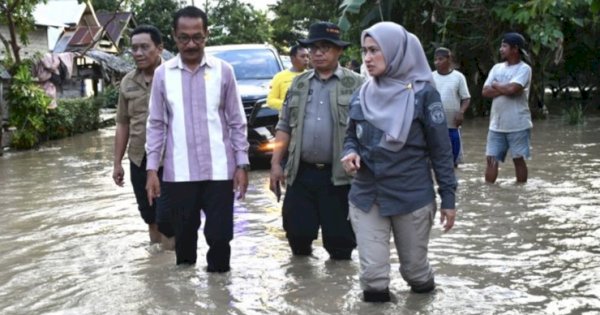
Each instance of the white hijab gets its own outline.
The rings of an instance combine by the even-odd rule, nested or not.
[[[380,146],[395,152],[399,151],[404,145],[408,136],[414,115],[414,95],[424,87],[428,82],[433,85],[433,77],[423,49],[419,40],[414,34],[408,32],[402,26],[392,22],[380,22],[363,31],[361,37],[361,42],[364,47],[365,37],[370,36],[379,46],[383,54],[386,65],[386,70],[381,76],[374,77],[363,84],[360,91],[361,106],[365,119],[385,134],[381,141]]]

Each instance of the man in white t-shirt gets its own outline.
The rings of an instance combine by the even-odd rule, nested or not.
[[[459,71],[454,69],[452,63],[452,54],[450,50],[441,46],[434,52],[434,64],[437,70],[432,72],[436,87],[440,95],[446,116],[452,148],[455,168],[462,160],[462,143],[459,129],[462,124],[465,112],[468,108],[470,104],[470,95],[464,75]]]
[[[532,124],[531,115],[528,104],[528,100],[532,73],[531,67],[521,60],[528,57],[525,48],[525,40],[520,33],[506,33],[503,37],[500,49],[500,54],[504,62],[496,64],[489,73],[483,87],[482,96],[489,98],[493,98],[490,119],[486,150],[487,164],[485,175],[486,182],[495,183],[498,173],[498,161],[504,162],[508,150],[510,149],[514,164],[517,182],[522,183],[527,182],[528,172],[525,160],[530,158],[530,141]]]

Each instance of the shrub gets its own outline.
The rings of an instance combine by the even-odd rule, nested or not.
[[[101,92],[94,98],[94,102],[98,103],[99,108],[116,108],[118,102],[119,90],[119,85],[114,86],[110,85],[105,87],[103,91]]]
[[[564,115],[566,120],[568,124],[573,125],[582,124],[584,121],[584,109],[582,105],[580,104],[575,104],[573,105],[568,107],[565,111]]]
[[[11,138],[11,147],[18,149],[32,149],[35,145],[39,143],[39,139],[36,133],[30,130],[18,129],[12,133]]]
[[[9,123],[16,128],[11,137],[11,147],[18,149],[30,149],[37,145],[41,140],[58,139],[84,132],[98,129],[100,125],[100,114],[99,110],[105,102],[101,103],[91,98],[59,99],[57,109],[47,110],[51,100],[39,86],[34,82],[30,71],[32,62],[26,61],[14,67],[12,79],[6,97],[9,110]],[[112,95],[114,91],[107,94]]]
[[[34,81],[30,72],[31,66],[30,62],[25,62],[15,65],[11,82],[6,97],[9,110],[9,123],[17,129],[12,138],[11,146],[20,149],[28,149],[33,147],[39,142],[40,138],[46,129],[45,118],[51,99],[45,93]]]
[[[99,104],[92,98],[78,98],[76,99],[60,99],[57,108],[49,112],[45,119],[47,127],[46,135],[48,139],[57,139],[62,138],[76,134],[98,129],[100,124]]]

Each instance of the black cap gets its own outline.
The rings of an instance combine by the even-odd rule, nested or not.
[[[340,37],[341,32],[339,27],[335,24],[328,22],[318,22],[311,25],[309,31],[309,35],[307,39],[301,40],[297,40],[301,45],[305,47],[313,43],[320,41],[328,41],[338,46],[343,48],[349,46],[350,43],[341,40]]]
[[[511,46],[516,46],[519,50],[522,56],[528,57],[528,55],[526,51],[526,43],[525,38],[519,33],[515,32],[509,32],[511,33],[506,33],[503,37],[502,42],[507,44]]]
[[[436,49],[434,53],[434,56],[440,56],[444,57],[449,58],[451,54],[451,52],[448,48],[442,47],[440,47]]]

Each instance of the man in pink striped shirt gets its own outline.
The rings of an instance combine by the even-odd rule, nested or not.
[[[178,56],[164,63],[155,71],[150,99],[146,146],[148,178],[146,188],[150,202],[162,193],[167,195],[172,211],[175,230],[177,264],[196,264],[198,231],[200,224],[200,210],[204,211],[206,218],[204,233],[209,249],[207,253],[207,272],[227,272],[230,268],[230,242],[233,237],[233,212],[234,192],[238,193],[238,198],[244,198],[248,183],[247,171],[249,166],[246,118],[232,67],[224,61],[204,54],[204,47],[208,33],[207,16],[202,10],[189,5],[175,13],[173,23],[173,33],[179,52]],[[161,193],[157,171],[163,158],[163,190]]]

